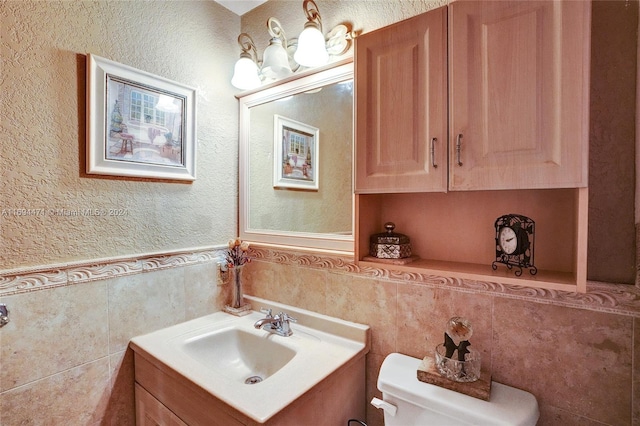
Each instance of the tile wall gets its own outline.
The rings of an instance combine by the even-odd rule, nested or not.
[[[367,358],[367,398],[382,397],[376,388],[377,373],[385,356],[394,351],[420,358],[428,355],[443,339],[444,323],[454,315],[469,317],[475,327],[472,342],[482,353],[484,363],[490,367],[493,380],[531,392],[537,397],[541,410],[540,425],[640,425],[640,289],[633,286],[620,286],[591,283],[585,295],[514,287],[510,288],[411,274],[395,275],[383,270],[361,270],[347,261],[265,251],[257,253],[262,257],[250,265],[248,292],[255,296],[370,325],[372,329],[372,349]],[[382,426],[382,413],[368,405],[367,422],[369,426]]]
[[[119,263],[120,267],[100,276],[96,273],[100,268],[87,269],[83,279],[71,282],[64,280],[83,268],[71,266],[60,270],[49,279],[42,279],[47,274],[27,273],[22,276],[0,276],[0,303],[6,304],[10,310],[10,323],[0,330],[0,425],[103,425],[126,426],[135,424],[133,353],[127,346],[130,338],[220,310],[228,299],[228,286],[218,279],[216,252],[207,252],[206,256],[185,254],[178,256],[159,256]]]
[[[444,323],[454,315],[469,317],[474,326],[473,345],[481,351],[485,365],[491,369],[493,380],[531,392],[537,397],[541,410],[540,425],[640,425],[640,287],[591,283],[586,295],[412,274],[393,273],[382,269],[360,268],[347,258],[311,255],[298,252],[255,248],[255,260],[245,268],[245,293],[371,326],[372,348],[367,360],[367,401],[381,394],[375,389],[378,370],[386,355],[395,351],[422,359],[442,340]],[[206,250],[114,260],[101,264],[73,264],[0,276],[0,302],[9,305],[11,322],[0,330],[0,423],[4,425],[134,425],[133,358],[127,347],[129,338],[220,310],[228,300],[230,286],[222,281],[216,269],[221,250]],[[382,413],[367,404],[367,423],[371,426],[382,425]]]

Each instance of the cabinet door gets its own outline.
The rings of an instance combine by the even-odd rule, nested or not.
[[[446,191],[447,181],[447,114],[446,97],[447,91],[446,58],[446,6],[387,27],[362,35],[356,39],[355,61],[356,85],[356,166],[355,187],[356,193]]]
[[[136,411],[136,426],[189,426],[172,412],[137,383],[135,385]]]
[[[590,17],[590,1],[456,1],[451,4],[449,13],[450,103],[451,108],[449,140],[450,155],[449,188],[455,190],[581,187],[587,185],[589,82]]]

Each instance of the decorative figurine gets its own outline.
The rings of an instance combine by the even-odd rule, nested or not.
[[[488,401],[491,395],[491,372],[481,368],[481,354],[471,347],[470,339],[473,333],[470,321],[457,315],[447,320],[444,336],[444,343],[438,344],[435,348],[434,354],[425,356],[417,369],[417,380],[438,386]]]
[[[473,335],[473,330],[470,323],[467,319],[460,317],[452,317],[447,323],[444,335],[445,342],[437,346],[435,352],[435,362],[436,368],[441,375],[451,380],[458,382],[472,382],[480,379],[481,369],[481,357],[478,353],[469,348],[471,344],[468,339]],[[454,356],[457,351],[457,357]]]
[[[458,361],[465,361],[465,355],[469,353],[468,346],[470,346],[470,342],[468,340],[471,336],[473,332],[470,323],[465,319],[458,317],[453,317],[448,321],[446,330],[444,334],[445,341],[444,344],[446,350],[445,355],[448,358],[453,358],[454,352],[458,350]]]

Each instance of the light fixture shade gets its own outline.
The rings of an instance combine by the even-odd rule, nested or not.
[[[307,22],[303,31],[299,36],[297,49],[294,55],[294,60],[299,64],[306,67],[313,67],[326,64],[329,60],[329,56],[326,47],[324,36],[314,22]]]
[[[289,76],[292,72],[289,63],[288,55],[279,38],[272,38],[269,45],[264,52],[263,57],[263,61],[262,72],[265,77],[271,79],[277,79]]]
[[[242,90],[247,90],[259,87],[262,83],[258,74],[258,68],[255,62],[247,56],[241,55],[240,59],[236,63],[234,69],[234,74],[230,83],[235,87]]]

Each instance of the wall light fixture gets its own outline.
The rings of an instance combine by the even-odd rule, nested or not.
[[[294,55],[295,61],[301,65],[308,67],[314,67],[327,63],[329,58],[329,54],[326,48],[325,38],[322,32],[322,27],[321,18],[317,6],[313,0],[305,0],[303,3],[303,9],[308,20],[304,25],[304,29],[299,37],[298,46]]]
[[[231,82],[234,87],[244,90],[250,90],[279,79],[285,78],[299,70],[327,64],[331,56],[340,56],[347,52],[356,34],[343,24],[336,26],[325,36],[322,31],[321,17],[318,8],[314,0],[303,0],[303,9],[307,18],[304,28],[298,39],[287,40],[284,30],[278,20],[272,17],[267,20],[268,31],[271,37],[268,45],[263,54],[263,60],[259,59],[257,49],[253,40],[247,33],[241,33],[237,39],[241,49],[240,59],[236,62]]]
[[[271,17],[268,21],[267,25],[271,38],[269,45],[264,51],[263,58],[262,73],[266,79],[277,79],[284,78],[292,74],[293,71],[289,62],[289,54],[286,49],[287,41],[285,33],[279,21],[275,18]]]
[[[252,89],[260,86],[261,82],[259,75],[259,69],[257,64],[258,60],[256,47],[251,37],[245,33],[241,33],[238,38],[238,44],[240,45],[242,52],[239,59],[236,63],[234,69],[234,73],[231,82],[234,87],[244,90]]]

